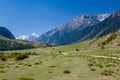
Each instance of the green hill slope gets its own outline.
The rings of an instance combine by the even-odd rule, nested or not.
[[[7,38],[11,39],[15,39],[14,35],[10,32],[7,28],[3,27],[0,26],[0,35],[1,35]]]
[[[46,43],[39,43],[41,42],[38,43],[24,40],[14,40],[6,38],[2,36],[0,36],[0,49],[1,51],[8,50],[15,50],[28,49],[42,47],[46,47],[53,46]]]

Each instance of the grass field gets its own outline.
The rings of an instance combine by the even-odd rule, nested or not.
[[[98,48],[94,49],[88,48],[88,44],[71,44],[71,45],[55,47],[45,48],[40,48],[27,50],[9,51],[2,52],[1,51],[0,56],[1,60],[0,61],[0,80],[119,80],[120,78],[120,50],[116,49],[100,49]],[[27,57],[23,58],[19,60],[19,54],[27,54]],[[2,57],[5,57],[5,61]]]

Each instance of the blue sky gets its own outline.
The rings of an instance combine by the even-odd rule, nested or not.
[[[24,35],[29,35],[34,32],[40,34],[47,31],[59,26],[73,18],[81,14],[91,14],[95,15],[105,13],[111,13],[115,11],[120,9],[120,0],[84,0],[0,0],[0,26],[3,26],[8,28],[15,36]]]

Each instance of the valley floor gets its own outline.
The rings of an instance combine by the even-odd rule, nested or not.
[[[29,52],[28,58],[27,58],[23,60],[17,60],[13,58],[15,57],[7,57],[7,61],[6,59],[5,61],[1,59],[0,62],[0,80],[119,80],[120,78],[120,50],[116,49],[93,49],[95,50],[87,49],[82,49],[87,45],[79,46],[74,45],[72,46],[64,46],[47,48],[43,48],[39,49],[40,48],[28,50],[8,51],[4,52],[0,54],[2,55],[4,53],[4,56],[6,56],[17,53],[25,53]],[[77,47],[80,50],[76,50]],[[32,54],[29,53],[34,53]]]

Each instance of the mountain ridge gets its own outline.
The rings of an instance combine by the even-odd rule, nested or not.
[[[1,35],[7,38],[11,39],[15,39],[14,35],[10,32],[7,28],[0,26],[0,35]]]
[[[95,25],[96,24],[99,22],[101,22],[98,18],[98,16],[94,16],[89,14],[83,14],[79,16],[78,16],[75,18],[74,18],[68,22],[59,27],[58,27],[47,32],[42,34],[38,39],[37,37],[37,41],[40,41],[54,44],[61,45],[68,44],[74,42],[78,40],[83,36],[84,36],[83,31],[86,27]],[[78,37],[78,36],[75,35],[77,34],[82,34],[82,35]],[[72,37],[73,37],[75,38],[71,40]],[[108,16],[110,14],[106,15]],[[107,18],[107,17],[103,17],[105,18]],[[103,18],[101,19],[104,20]]]
[[[40,48],[45,47],[49,47],[53,46],[53,45],[45,43],[39,42],[35,42],[24,40],[22,40],[10,39],[0,35],[0,51],[14,50],[20,50],[27,49]]]

